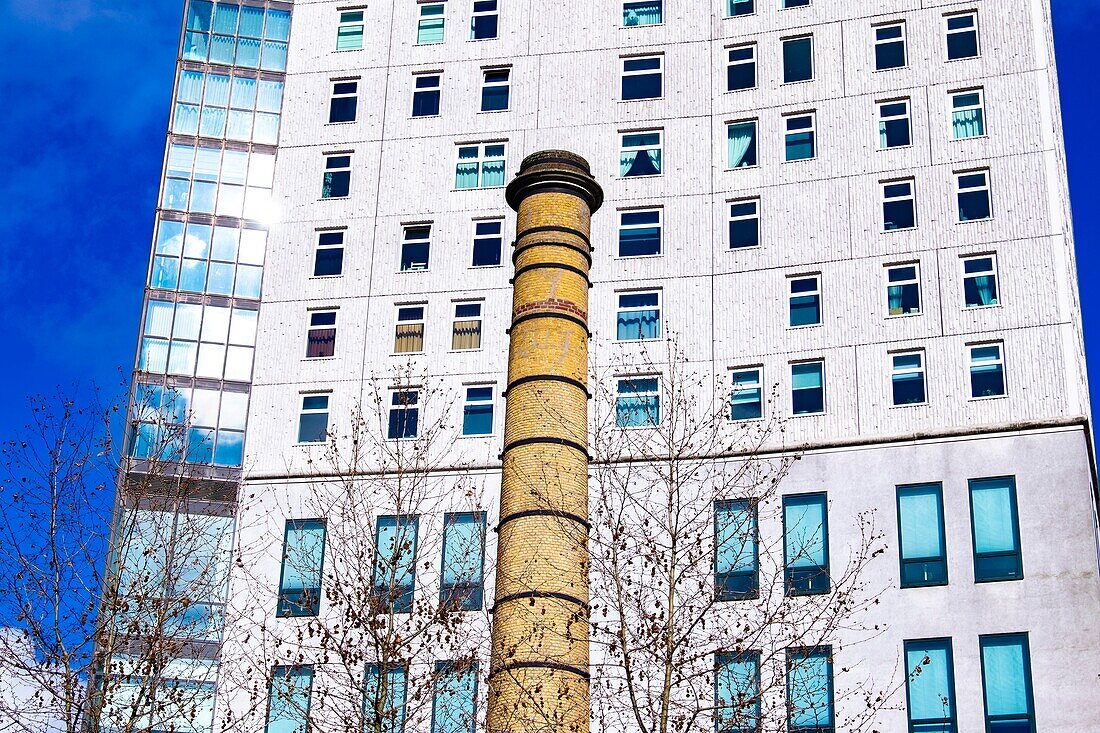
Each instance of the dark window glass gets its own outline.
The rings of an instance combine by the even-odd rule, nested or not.
[[[497,0],[477,0],[474,4],[474,15],[471,22],[471,39],[478,40],[498,38],[498,27]]]
[[[876,70],[883,70],[904,67],[906,63],[906,53],[904,33],[904,26],[899,24],[890,26],[875,28],[875,48]]]
[[[508,69],[488,70],[484,72],[481,102],[481,111],[500,111],[508,109],[509,103],[509,77],[510,73]]]
[[[888,272],[888,311],[890,315],[896,315],[916,313],[920,313],[920,292],[917,267],[913,265],[890,268]]]
[[[413,106],[412,117],[439,115],[440,111],[440,75],[417,75],[415,79],[415,90],[413,96]]]
[[[880,148],[907,146],[911,144],[910,123],[908,113],[908,102],[889,103],[880,105]]]
[[[355,121],[357,109],[357,82],[343,82],[334,84],[333,95],[330,104],[329,122],[334,123]]]
[[[622,212],[621,217],[621,223],[619,233],[619,256],[624,257],[654,255],[661,253],[661,236],[660,211],[644,211],[642,212]]]
[[[947,36],[948,60],[954,60],[975,57],[979,55],[979,49],[977,23],[977,16],[973,14],[966,14],[947,18]]]
[[[634,100],[660,97],[662,93],[662,76],[661,69],[662,59],[658,57],[623,59],[622,94],[622,100]]]
[[[981,220],[990,218],[991,210],[987,175],[982,172],[958,176],[958,213],[960,222]]]
[[[756,84],[755,46],[745,46],[745,47],[730,49],[728,53],[727,80],[727,87],[729,91],[754,88]]]
[[[404,231],[404,240],[402,244],[400,270],[405,271],[419,271],[428,269],[430,250],[430,227],[407,227]]]
[[[792,39],[783,40],[784,83],[789,83],[813,79],[812,41],[812,36]]]
[[[473,249],[472,266],[495,266],[501,263],[502,233],[502,222],[498,221],[476,222]]]
[[[821,302],[819,284],[819,278],[815,277],[794,279],[790,281],[790,325],[794,327],[821,324]]]
[[[333,276],[342,274],[344,250],[343,246],[344,232],[324,232],[319,235],[318,242],[318,247],[316,251],[313,276]]]
[[[912,184],[907,182],[884,185],[883,190],[884,199],[883,206],[884,229],[888,231],[915,227],[915,210]]]
[[[824,368],[822,362],[806,362],[792,365],[792,406],[794,414],[810,414],[824,412]]]
[[[970,368],[972,398],[999,396],[1005,395],[1004,367],[999,344],[971,348],[971,361]]]
[[[783,0],[783,8],[805,7],[811,5],[811,0]]]
[[[396,391],[392,394],[388,428],[388,439],[395,439],[415,438],[418,433],[418,419],[419,415],[418,400],[418,391],[414,390]]]
[[[298,442],[323,442],[327,439],[329,397],[325,395],[304,396],[299,421]]]
[[[754,0],[727,0],[727,16],[732,17],[736,16],[753,14],[755,11],[755,4]]]
[[[322,198],[335,198],[348,196],[350,190],[351,156],[327,156],[326,161],[326,170],[323,177]]]
[[[312,312],[309,317],[309,325],[307,337],[307,358],[319,358],[330,357],[334,355],[336,335],[336,312]]]
[[[815,135],[813,127],[814,119],[813,115],[802,115],[786,118],[785,151],[785,161],[793,161],[810,159],[816,156]]]
[[[758,205],[756,201],[731,203],[730,210],[729,232],[730,240],[730,248],[733,249],[758,246],[760,243]]]

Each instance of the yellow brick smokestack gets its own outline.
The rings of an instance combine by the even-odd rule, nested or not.
[[[591,265],[590,218],[603,202],[603,193],[582,156],[550,149],[527,156],[506,192],[507,203],[519,213],[513,259],[515,267],[504,443],[487,727],[489,733],[587,733],[589,729],[588,534],[588,460],[587,409],[589,269]]]

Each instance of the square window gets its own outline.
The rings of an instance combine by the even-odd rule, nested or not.
[[[760,203],[759,199],[747,199],[729,202],[729,249],[739,249],[760,246],[760,224],[759,213]]]
[[[509,83],[510,69],[504,68],[502,69],[483,69],[483,80],[481,98],[481,111],[503,111],[509,108]]]
[[[445,4],[420,4],[419,9],[419,17],[416,44],[440,43],[444,41],[445,21]]]
[[[727,123],[728,164],[729,168],[733,169],[745,167],[753,167],[758,164],[757,153],[757,120],[746,120]]]
[[[980,54],[978,28],[978,20],[976,11],[945,16],[946,30],[947,56],[948,60],[955,60],[976,57]]]
[[[958,217],[958,222],[978,221],[991,218],[991,212],[990,189],[988,177],[988,171],[972,171],[955,174],[957,191]]]
[[[317,277],[328,276],[337,276],[342,275],[344,255],[344,231],[324,231],[318,233],[318,238],[314,261],[313,276]]]
[[[419,391],[414,389],[407,390],[394,390],[391,394],[391,404],[389,412],[387,438],[392,439],[407,439],[416,438],[418,434],[419,412]]]
[[[915,217],[915,205],[914,184],[912,180],[882,182],[882,195],[883,227],[885,231],[890,231],[914,228],[916,224]]]
[[[879,149],[911,146],[911,127],[909,105],[909,99],[904,99],[878,103],[879,131]]]
[[[889,316],[917,314],[921,312],[921,302],[919,272],[919,263],[891,266],[886,267],[887,283],[887,308]]]
[[[732,420],[748,420],[761,418],[763,414],[761,367],[746,369],[737,369],[732,372],[732,387],[730,416]]]
[[[819,414],[824,412],[825,404],[825,396],[824,365],[823,360],[791,364],[792,392],[792,412],[796,415]]]
[[[969,347],[971,392],[972,398],[996,397],[1006,395],[1005,385],[1004,362],[1001,344],[986,344]]]
[[[618,257],[652,256],[661,254],[662,234],[661,209],[633,210],[619,212],[620,222],[618,240]]]
[[[658,25],[663,23],[663,0],[624,0],[623,5],[623,26],[628,27],[644,25]]]
[[[308,313],[307,344],[306,358],[324,358],[334,356],[336,336],[336,327],[337,311],[332,310],[328,311],[312,311]]]
[[[896,354],[891,357],[891,364],[892,404],[896,406],[905,405],[922,404],[926,402],[926,392],[923,351],[901,354]]]
[[[394,353],[423,353],[425,321],[425,306],[420,305],[398,306],[395,340]]]
[[[480,267],[497,266],[501,265],[502,233],[503,222],[499,220],[492,221],[474,221],[474,232],[472,262],[472,267]]]
[[[455,304],[455,309],[452,333],[452,350],[471,350],[481,348],[482,322],[482,302],[464,302]]]
[[[494,406],[493,401],[493,386],[473,386],[466,388],[466,396],[463,408],[463,418],[462,435],[475,436],[491,435],[493,431]]]
[[[617,380],[616,417],[616,426],[620,428],[635,428],[654,427],[660,423],[660,404],[659,381],[657,377],[638,377]]]
[[[727,17],[732,17],[755,14],[755,0],[726,0],[726,13]]]
[[[498,0],[474,0],[471,21],[471,40],[481,40],[494,39],[498,37],[498,26],[499,22],[498,9]]]
[[[755,88],[757,83],[756,43],[733,47],[728,50],[727,77],[727,91],[732,91]]]
[[[364,24],[364,13],[360,10],[346,11],[340,13],[337,34],[336,50],[344,50],[361,49],[363,44]]]
[[[759,578],[758,523],[756,502],[748,499],[714,501],[715,525],[715,585],[716,601],[744,600],[756,598],[759,594]]]
[[[661,174],[662,152],[662,131],[650,131],[648,132],[621,133],[620,172],[620,177],[627,177],[657,175]]]
[[[428,269],[430,252],[430,243],[431,225],[414,225],[403,227],[403,239],[401,249],[400,271],[404,272],[411,271],[424,271]]]
[[[505,182],[505,143],[485,143],[484,144],[462,145],[458,147],[458,161],[456,165],[456,189],[490,188],[503,186]]]
[[[660,291],[649,291],[647,292],[630,292],[618,294],[617,329],[617,341],[633,340],[647,340],[661,338]]]
[[[905,23],[900,23],[874,27],[875,67],[878,71],[904,67],[907,65],[906,43]]]
[[[1015,479],[1010,477],[974,479],[969,481],[970,501],[974,554],[975,582],[1018,580],[1023,578],[1018,509]]]
[[[441,74],[415,74],[414,79],[414,86],[412,116],[416,117],[435,116],[440,114],[441,84]]]
[[[325,442],[328,436],[329,408],[330,395],[305,395],[302,399],[301,410],[299,416],[298,443],[320,443]]]
[[[350,122],[355,121],[357,112],[357,93],[358,83],[355,81],[333,82],[333,91],[330,103],[328,123]]]
[[[814,158],[816,154],[815,127],[815,117],[814,113],[785,116],[785,160],[789,162]]]
[[[663,56],[655,56],[622,58],[621,99],[625,101],[634,100],[660,98],[662,94],[662,78]]]
[[[821,293],[820,275],[789,278],[789,324],[791,328],[816,325],[822,324]]]
[[[950,94],[952,110],[952,127],[954,139],[958,140],[984,136],[985,132],[984,111],[984,92],[980,89],[974,90],[962,91]]]
[[[350,191],[351,155],[326,155],[325,160],[325,168],[323,180],[321,199],[348,197]]]
[[[782,501],[784,542],[785,591],[788,596],[822,594],[830,591],[828,526],[827,515],[827,499],[824,493],[784,496]]]
[[[1000,304],[996,255],[991,255],[963,258],[963,279],[965,307],[973,308]]]
[[[1028,634],[979,635],[986,728],[990,733],[1032,733],[1036,730]]]
[[[899,537],[899,552],[901,567],[901,584],[902,588],[946,585],[948,580],[942,492],[942,486],[938,484],[897,486],[897,494]]]
[[[791,83],[811,80],[814,74],[813,63],[813,41],[812,36],[802,36],[802,37],[782,39],[784,83]]]

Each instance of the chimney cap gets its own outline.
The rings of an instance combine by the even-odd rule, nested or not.
[[[554,190],[571,193],[585,199],[591,212],[595,212],[603,203],[603,190],[592,176],[589,162],[578,154],[564,150],[551,149],[536,152],[526,156],[521,163],[519,172],[506,189],[506,200],[512,208],[518,210],[520,202],[528,196],[541,191]]]

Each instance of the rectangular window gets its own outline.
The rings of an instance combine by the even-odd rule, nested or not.
[[[414,85],[412,115],[414,117],[436,116],[440,114],[441,83],[441,74],[415,74],[414,79]]]
[[[661,209],[620,211],[620,220],[618,243],[618,257],[654,256],[660,254],[662,241]]]
[[[950,639],[905,640],[904,645],[906,672],[906,693],[909,729],[910,733],[957,733],[952,646]]]
[[[1006,634],[978,636],[981,656],[986,728],[987,733],[1035,733],[1034,703],[1028,634]]]
[[[383,672],[382,668],[375,664],[367,664],[364,671],[363,698],[363,729],[365,733],[403,733],[406,714],[407,672],[403,666],[391,666]]]
[[[481,111],[503,111],[509,109],[510,68],[483,69],[483,80],[481,96]]]
[[[621,99],[625,101],[658,98],[662,97],[662,75],[663,57],[658,56],[622,58]]]
[[[494,414],[493,391],[492,386],[473,386],[466,388],[466,398],[463,407],[463,415],[462,434],[472,436],[491,435],[493,431]]]
[[[813,40],[811,36],[782,39],[784,83],[791,83],[811,80],[814,74],[813,63]]]
[[[828,533],[827,520],[827,497],[824,493],[787,496],[783,496],[783,517],[785,572],[785,592],[789,595],[825,594],[830,590]]]
[[[421,4],[420,8],[416,44],[442,43],[444,39],[445,23],[445,4]]]
[[[419,410],[419,390],[393,390],[391,394],[391,404],[388,417],[388,427],[387,438],[392,439],[407,439],[416,438],[418,434]]]
[[[460,189],[499,187],[505,184],[505,143],[487,143],[481,144],[459,146],[455,188]]]
[[[792,648],[787,650],[787,690],[788,730],[792,733],[832,733],[834,728],[833,677],[833,649],[827,645],[810,648]]]
[[[885,231],[891,231],[914,228],[916,226],[914,184],[912,180],[884,182],[881,184],[882,192],[883,227]]]
[[[963,280],[965,307],[972,308],[999,304],[999,293],[996,255],[985,255],[983,256],[966,258],[962,259],[964,276]]]
[[[374,599],[379,605],[378,612],[411,613],[414,596],[418,517],[414,515],[384,515],[378,517],[376,527],[376,542],[372,584]]]
[[[618,294],[617,329],[617,337],[618,341],[656,339],[661,337],[660,291],[650,291],[648,292],[630,292]]]
[[[425,307],[418,305],[398,307],[394,351],[396,353],[423,353],[425,322]]]
[[[909,105],[909,99],[903,99],[877,103],[879,122],[879,149],[887,149],[897,147],[905,147],[911,145],[911,129]]]
[[[758,521],[756,502],[746,499],[732,500],[718,500],[714,501],[715,523],[715,593],[717,601],[745,600],[758,597],[759,589]]]
[[[786,9],[798,7],[807,7],[811,5],[811,0],[782,0],[782,9]]]
[[[887,280],[887,296],[888,312],[889,316],[916,314],[921,312],[921,303],[919,273],[919,264],[914,263],[905,265],[890,266],[886,268]]]
[[[728,154],[727,159],[729,168],[734,169],[744,167],[752,167],[758,165],[757,150],[757,120],[746,120],[727,123],[727,134]]]
[[[330,231],[328,232],[319,232],[314,261],[313,276],[317,277],[328,276],[337,276],[342,275],[344,255],[344,231]]]
[[[901,582],[902,588],[941,585],[947,584],[948,580],[942,490],[941,484],[897,486],[897,501]]]
[[[348,197],[350,189],[351,167],[351,155],[326,155],[321,198],[326,199]]]
[[[361,9],[354,11],[345,11],[340,13],[337,34],[336,50],[344,50],[361,49],[363,44],[364,26],[364,13]]]
[[[498,8],[498,0],[474,0],[471,21],[471,40],[484,40],[497,38],[499,21]]]
[[[969,481],[971,516],[973,531],[975,582],[1014,580],[1023,578],[1018,509],[1015,480],[1011,477],[984,479],[973,479]]]
[[[317,616],[320,607],[325,538],[325,524],[322,519],[307,520],[288,520],[286,524],[277,611],[279,617]]]
[[[620,162],[620,177],[626,177],[656,175],[661,173],[662,148],[661,131],[649,131],[651,132],[621,133]]]
[[[616,417],[616,426],[622,428],[654,427],[660,423],[660,405],[659,380],[655,377],[639,377],[617,380]]]
[[[759,651],[746,651],[738,653],[715,653],[715,690],[716,730],[722,733],[752,733],[760,729],[761,715],[761,689],[760,669],[761,655]]]
[[[972,398],[1004,396],[1005,392],[1004,364],[1001,344],[969,346],[970,358],[970,377]]]
[[[726,0],[726,13],[727,17],[732,17],[755,14],[755,0]]]
[[[824,365],[822,361],[808,362],[791,364],[792,388],[792,408],[794,415],[823,413],[825,404]]]
[[[976,57],[980,54],[977,12],[968,12],[945,16],[946,30],[947,56],[948,60],[955,60]]]
[[[789,278],[789,324],[791,328],[822,324],[821,292],[820,275],[812,276]]]
[[[477,721],[476,717],[477,680],[478,666],[476,662],[460,664],[449,661],[436,661],[433,683],[432,720],[431,733],[475,733]]]
[[[760,240],[759,199],[751,199],[730,202],[729,219],[729,249],[739,249],[760,246]]]
[[[984,107],[984,92],[980,89],[957,92],[950,94],[951,104],[951,114],[953,137],[957,140],[985,136]]]
[[[785,161],[794,161],[814,158],[816,154],[815,123],[815,115],[811,113],[785,117]]]
[[[744,420],[761,418],[763,410],[761,369],[757,368],[733,370],[732,376],[731,412],[730,416],[732,420]]]
[[[892,401],[895,406],[903,405],[922,404],[926,402],[926,393],[923,352],[914,352],[903,354],[892,355],[891,383],[892,387]]]
[[[195,221],[187,224],[162,218],[157,222],[154,260],[149,277],[149,287],[158,289],[229,296],[252,299],[259,299],[267,237],[267,231],[219,225],[213,226]]]
[[[442,578],[440,602],[463,611],[479,611],[483,605],[483,584],[484,554],[486,531],[486,512],[471,513],[448,513],[444,515],[444,529],[442,559]]]
[[[150,299],[147,304],[138,368],[142,371],[248,382],[251,377],[258,311],[247,309]]]
[[[623,26],[628,27],[643,25],[658,25],[663,23],[663,0],[624,0],[623,5]]]
[[[309,311],[308,316],[309,322],[307,332],[307,358],[322,358],[334,356],[336,335],[336,327],[337,311],[331,310],[329,311]]]
[[[273,668],[269,688],[265,733],[307,733],[313,673],[313,666],[277,666]]]
[[[501,262],[502,238],[502,221],[496,220],[492,221],[475,221],[472,258],[472,267],[500,266]]]
[[[403,239],[401,249],[400,271],[404,272],[409,271],[423,271],[428,269],[431,245],[430,243],[431,225],[403,226]]]
[[[328,435],[329,409],[329,395],[304,395],[302,399],[302,406],[299,418],[298,443],[312,443],[325,442]]]
[[[978,221],[991,218],[991,208],[990,191],[988,171],[972,171],[955,174],[957,192],[958,214],[958,222]]]
[[[455,304],[454,317],[452,331],[452,350],[472,350],[481,348],[482,326],[482,302],[462,302]]]
[[[343,82],[334,82],[332,95],[330,102],[328,123],[334,123],[351,122],[356,120],[358,94],[357,93],[358,81],[345,81]]]
[[[876,70],[884,70],[905,67],[907,63],[905,23],[900,23],[874,27],[875,43],[874,41]]]
[[[728,50],[727,79],[727,91],[732,91],[755,88],[757,83],[756,43],[733,47]]]

